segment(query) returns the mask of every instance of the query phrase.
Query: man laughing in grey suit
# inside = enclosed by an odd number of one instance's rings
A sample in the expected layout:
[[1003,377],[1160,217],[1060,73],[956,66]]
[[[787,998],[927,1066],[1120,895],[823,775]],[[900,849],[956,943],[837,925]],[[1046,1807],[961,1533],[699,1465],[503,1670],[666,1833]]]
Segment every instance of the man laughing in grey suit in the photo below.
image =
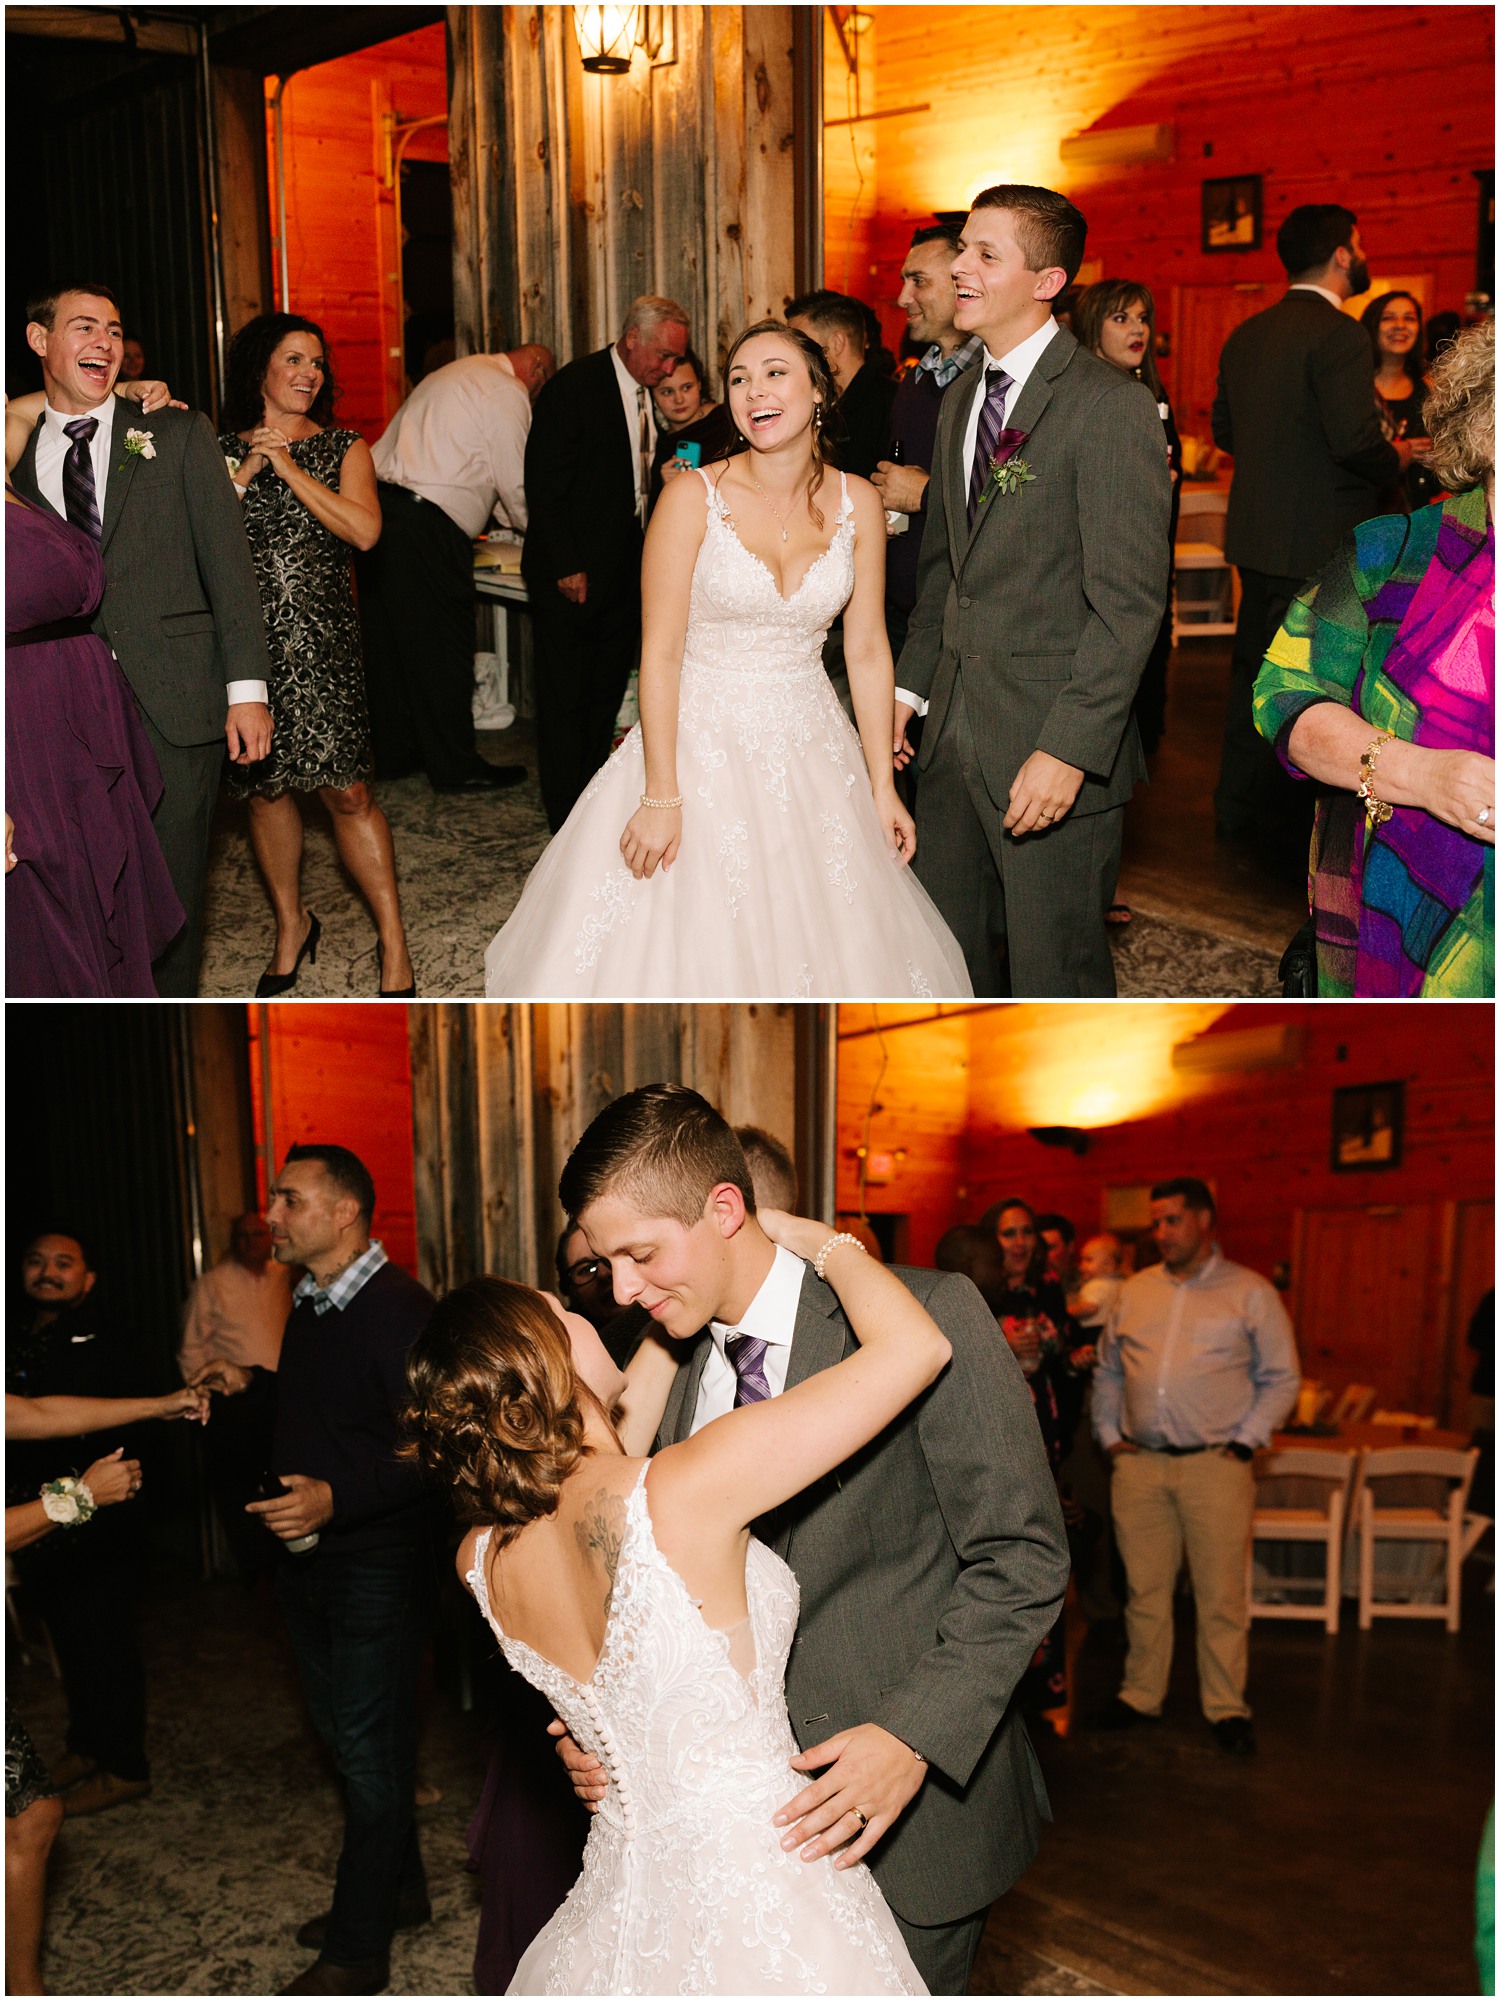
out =
[[[931,1993],[964,1993],[990,1904],[1030,1865],[1049,1806],[1040,1771],[1012,1695],[1038,1644],[1057,1618],[1069,1571],[1066,1538],[1032,1405],[1021,1373],[973,1285],[959,1275],[904,1269],[899,1274],[951,1343],[952,1359],[939,1381],[871,1446],[757,1525],[757,1532],[796,1572],[802,1607],[785,1683],[801,1772],[817,1775],[783,1807],[784,1842],[813,1862],[837,1847],[870,1865]],[[642,1306],[683,1355],[656,1441],[658,1448],[685,1438],[737,1404],[776,1394],[837,1363],[858,1346],[833,1290],[760,1228],[748,1166],[729,1127],[695,1091],[660,1083],[622,1096],[595,1119],[565,1166],[559,1193],[597,1255],[610,1258],[617,1300]],[[603,1771],[566,1739],[562,1750],[584,1798],[602,1797]],[[739,1200],[714,1203],[727,1173]]]
[[983,337],[985,354],[942,404],[914,609],[897,673],[896,761],[910,757],[904,730],[914,713],[925,712],[915,869],[963,948],[976,996],[1113,996],[1116,987],[1104,920],[1118,873],[1124,807],[1145,768],[1131,703],[1166,607],[1171,483],[1158,410],[1146,387],[1085,351],[1053,318],[1052,303],[1075,277],[1085,249],[1086,220],[1070,201],[1048,189],[1004,184],[977,196],[952,267],[958,331]]

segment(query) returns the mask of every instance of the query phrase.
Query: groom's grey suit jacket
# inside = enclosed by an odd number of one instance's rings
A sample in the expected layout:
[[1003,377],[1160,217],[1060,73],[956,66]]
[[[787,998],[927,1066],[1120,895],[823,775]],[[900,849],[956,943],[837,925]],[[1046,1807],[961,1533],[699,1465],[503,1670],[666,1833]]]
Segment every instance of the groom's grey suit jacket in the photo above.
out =
[[[1008,1888],[1031,1862],[1049,1806],[1039,1766],[1011,1695],[1060,1611],[1069,1569],[1061,1512],[1025,1379],[976,1289],[962,1276],[902,1268],[896,1273],[938,1322],[954,1351],[943,1376],[873,1443],[761,1523],[756,1532],[790,1564],[800,1584],[801,1615],[790,1658],[787,1693],[793,1731],[806,1748],[858,1723],[880,1723],[925,1756],[931,1769],[916,1799],[873,1852],[871,1866],[891,1908],[912,1925],[942,1925],[976,1912]],[[804,1277],[789,1362],[787,1389],[838,1362],[858,1346],[834,1293],[808,1269]],[[711,1339],[705,1331],[678,1371],[658,1435],[657,1448],[689,1437]]]
[[942,401],[918,575],[918,597],[896,674],[897,685],[929,701],[919,764],[930,764],[959,680],[986,790],[1002,814],[1020,765],[1038,748],[1083,770],[1085,776],[1072,811],[1074,818],[1124,804],[1146,771],[1131,706],[1165,610],[1169,568],[1170,476],[1161,418],[1145,385],[1083,350],[1069,331],[1060,326],[1039,357],[1005,424],[1029,433],[1019,453],[1034,477],[1011,493],[992,491],[969,526],[962,449],[973,400],[984,393],[984,368],[976,367]]

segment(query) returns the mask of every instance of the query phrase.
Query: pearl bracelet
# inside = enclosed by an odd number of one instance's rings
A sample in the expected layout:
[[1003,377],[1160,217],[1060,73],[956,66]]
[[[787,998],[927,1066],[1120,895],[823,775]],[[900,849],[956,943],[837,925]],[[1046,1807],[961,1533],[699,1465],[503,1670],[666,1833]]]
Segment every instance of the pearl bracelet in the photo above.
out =
[[825,1242],[813,1261],[813,1267],[816,1277],[821,1281],[826,1281],[825,1265],[827,1257],[833,1249],[842,1244],[847,1244],[863,1252],[865,1247],[859,1238],[849,1233],[840,1232],[831,1235]]
[[681,795],[671,798],[655,798],[643,793],[640,797],[640,805],[645,808],[666,810],[682,808],[683,800]]

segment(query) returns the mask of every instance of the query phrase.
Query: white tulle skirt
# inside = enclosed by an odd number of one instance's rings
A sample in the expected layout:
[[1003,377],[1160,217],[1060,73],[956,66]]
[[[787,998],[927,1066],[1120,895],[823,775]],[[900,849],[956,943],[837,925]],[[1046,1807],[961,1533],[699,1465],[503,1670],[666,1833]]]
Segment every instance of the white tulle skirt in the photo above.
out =
[[750,741],[733,729],[684,730],[682,746],[683,834],[672,869],[638,881],[624,864],[618,843],[645,787],[640,728],[633,729],[602,769],[534,868],[515,911],[486,952],[486,993],[495,998],[895,999],[968,997],[972,991],[961,952],[927,892],[888,848],[874,805],[856,735],[824,675],[788,677],[789,714],[783,727]]

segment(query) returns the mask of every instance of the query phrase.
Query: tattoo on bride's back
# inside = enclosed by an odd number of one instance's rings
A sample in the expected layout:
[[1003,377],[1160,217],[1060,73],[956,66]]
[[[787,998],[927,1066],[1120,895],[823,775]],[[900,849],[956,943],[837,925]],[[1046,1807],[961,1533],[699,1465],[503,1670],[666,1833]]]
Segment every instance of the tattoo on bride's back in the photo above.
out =
[[623,1532],[625,1509],[623,1501],[606,1488],[601,1488],[587,1503],[582,1517],[574,1524],[574,1533],[581,1551],[586,1555],[592,1552],[598,1556],[609,1582],[604,1604],[606,1616],[610,1613]]

